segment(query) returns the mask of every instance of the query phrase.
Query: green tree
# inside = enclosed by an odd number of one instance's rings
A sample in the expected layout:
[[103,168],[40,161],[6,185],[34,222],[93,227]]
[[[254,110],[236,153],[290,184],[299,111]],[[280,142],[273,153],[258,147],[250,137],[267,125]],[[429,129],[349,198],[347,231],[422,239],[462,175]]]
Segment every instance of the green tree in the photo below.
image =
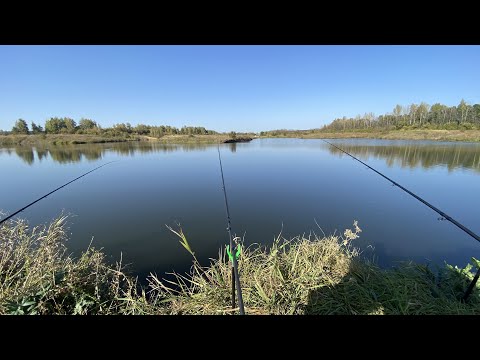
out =
[[66,126],[65,127],[65,122],[60,118],[55,117],[48,119],[45,123],[45,132],[48,133],[57,134],[61,132]]
[[73,119],[69,118],[63,118],[64,128],[65,129],[64,131],[71,134],[75,133],[76,129],[76,123]]
[[163,136],[164,134],[164,126],[152,126],[150,129],[150,134],[151,136],[159,138]]
[[480,122],[480,104],[476,104],[471,108],[473,108],[474,118],[474,122]]
[[233,131],[229,133],[230,138],[234,140],[238,137],[237,136],[236,132]]
[[417,111],[420,123],[421,124],[425,121],[427,117],[430,110],[430,106],[426,103],[424,102],[420,102],[422,103],[418,106]]
[[17,134],[27,134],[29,133],[28,126],[25,120],[21,119],[18,119],[12,129],[12,133]]
[[398,104],[394,107],[393,114],[397,120],[399,119],[402,113],[402,106]]
[[418,105],[414,104],[411,104],[409,108],[409,115],[410,121],[409,123],[410,125],[415,124],[416,119],[417,115],[417,113]]
[[[149,126],[142,124],[138,124],[137,126],[133,128],[133,131],[138,134],[141,135],[145,135],[149,134],[150,130],[150,126]],[[128,122],[127,125],[129,125]]]
[[129,123],[126,124],[124,123],[113,124],[113,129],[117,132],[124,133],[128,133],[132,131],[131,127]]
[[439,103],[436,103],[430,107],[430,118],[432,123],[436,123],[440,124],[446,122],[446,111],[447,107],[446,106]]
[[471,108],[464,100],[463,98],[457,108],[460,113],[460,122],[466,122],[468,114]]
[[35,134],[42,133],[43,131],[43,130],[42,126],[38,125],[37,125],[32,121],[31,125],[32,133]]
[[96,122],[90,119],[88,119],[82,118],[79,122],[79,128],[83,130],[87,130],[97,128],[98,126]]

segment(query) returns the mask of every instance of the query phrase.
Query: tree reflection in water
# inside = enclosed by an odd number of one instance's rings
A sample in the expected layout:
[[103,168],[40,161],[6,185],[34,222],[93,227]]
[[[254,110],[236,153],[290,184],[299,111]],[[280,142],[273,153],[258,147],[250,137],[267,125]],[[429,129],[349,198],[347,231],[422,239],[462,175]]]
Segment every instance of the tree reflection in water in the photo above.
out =
[[[446,166],[450,172],[456,168],[465,168],[480,171],[480,149],[478,145],[474,144],[412,144],[370,145],[358,145],[338,142],[337,145],[347,152],[363,160],[367,159],[372,156],[378,159],[384,159],[389,167],[399,165],[403,168],[407,167],[414,168],[420,166],[427,169],[437,166]],[[339,150],[331,146],[328,146],[330,153],[341,156],[345,155]]]
[[[184,144],[180,145],[172,144],[165,144],[150,142],[129,142],[127,143],[95,144],[57,145],[50,145],[43,147],[18,146],[14,148],[16,155],[22,159],[26,164],[32,165],[37,161],[41,162],[44,159],[50,158],[54,162],[63,164],[80,162],[84,159],[88,161],[94,161],[102,158],[106,152],[111,152],[126,156],[134,156],[138,154],[154,152],[166,152],[206,150],[207,145],[201,144]],[[10,154],[13,150],[8,148],[2,150]]]

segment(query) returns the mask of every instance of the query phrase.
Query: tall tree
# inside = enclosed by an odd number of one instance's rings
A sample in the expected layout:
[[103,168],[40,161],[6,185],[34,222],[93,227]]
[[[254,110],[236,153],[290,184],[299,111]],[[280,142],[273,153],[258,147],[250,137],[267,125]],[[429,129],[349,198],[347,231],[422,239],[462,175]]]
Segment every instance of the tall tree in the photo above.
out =
[[17,134],[27,134],[29,133],[28,126],[25,120],[21,119],[18,119],[15,124],[12,128],[12,133]]
[[466,122],[467,116],[469,111],[469,107],[467,103],[466,103],[463,98],[457,108],[460,113],[460,122]]
[[415,124],[415,120],[416,120],[418,106],[415,104],[411,104],[409,108],[410,125]]
[[32,120],[31,125],[32,133],[35,134],[42,133],[43,131],[43,130],[42,126],[38,125],[36,125]]
[[52,117],[45,122],[45,132],[48,133],[57,134],[59,133],[66,127],[64,122],[62,118]]
[[422,124],[425,120],[427,118],[430,107],[427,103],[423,102],[421,102],[421,103],[418,107],[417,111],[419,119],[420,124]]
[[79,128],[83,130],[93,129],[94,128],[98,127],[96,122],[90,119],[81,118],[79,122]]
[[64,118],[63,121],[65,125],[65,127],[64,127],[66,132],[71,134],[75,133],[76,129],[76,123],[73,119],[69,118]]
[[398,104],[397,104],[394,109],[393,112],[394,117],[395,115],[395,120],[398,121],[399,121],[400,117],[402,113],[402,106]]

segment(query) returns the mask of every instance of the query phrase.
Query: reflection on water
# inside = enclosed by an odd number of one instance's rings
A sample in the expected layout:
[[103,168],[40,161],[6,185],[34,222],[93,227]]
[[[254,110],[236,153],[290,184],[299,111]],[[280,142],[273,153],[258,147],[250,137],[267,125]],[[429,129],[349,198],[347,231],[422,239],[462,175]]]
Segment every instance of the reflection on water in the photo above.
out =
[[[127,142],[123,143],[99,144],[54,145],[42,147],[38,147],[18,146],[13,149],[16,155],[26,163],[31,165],[38,161],[49,158],[57,163],[75,163],[83,160],[94,161],[103,158],[106,152],[111,152],[125,156],[134,156],[137,154],[153,152],[162,152],[166,153],[178,151],[190,152],[191,151],[205,151],[209,145],[201,144],[165,144],[153,142]],[[232,153],[236,153],[236,143],[231,143],[228,147]],[[12,152],[12,148],[0,149],[0,152],[5,152],[10,155]]]
[[[351,154],[365,160],[372,156],[378,159],[385,159],[389,167],[397,166],[414,168],[420,166],[425,169],[428,169],[439,165],[447,167],[449,171],[459,168],[463,168],[472,169],[480,172],[480,154],[478,145],[465,143],[427,143],[423,142],[401,143],[390,142],[388,145],[371,143],[367,144],[352,144],[352,141],[347,142],[337,141],[335,144]],[[331,146],[327,145],[330,153],[341,156],[346,155],[339,150]]]
[[19,157],[25,162],[30,165],[33,164],[34,160],[34,155],[33,150],[32,148],[24,147],[16,147],[15,150],[15,152],[17,155]]
[[[373,142],[369,141],[358,141],[358,145],[353,141],[337,140],[336,144],[349,153],[365,160],[372,156],[379,159],[385,159],[389,167],[397,166],[414,168],[419,167],[427,169],[437,166],[446,166],[450,172],[457,168],[463,168],[472,169],[480,172],[480,152],[475,144],[462,143],[454,144],[450,143],[400,142],[391,142],[384,144],[380,141]],[[111,152],[125,156],[154,152],[162,152],[166,153],[178,151],[205,151],[209,145],[199,144],[164,144],[153,142],[126,142],[124,143],[68,145],[54,145],[43,147],[37,147],[17,146],[13,148],[0,149],[0,151],[10,154],[13,152],[27,164],[31,165],[38,161],[49,158],[60,164],[79,162],[83,160],[94,161],[102,158],[106,152]],[[321,146],[327,148],[329,152],[335,155],[345,155],[339,150],[326,144]],[[227,148],[234,154],[237,150],[237,143],[230,143]]]
[[[382,141],[365,143],[360,142],[357,144],[351,140],[347,141],[337,140],[336,144],[351,154],[366,160],[371,156],[380,159],[385,159],[389,167],[397,166],[414,168],[420,166],[425,169],[437,166],[446,166],[450,172],[457,168],[466,168],[475,170],[480,172],[480,153],[476,144],[460,143],[436,143],[414,142],[409,143],[404,141],[400,143],[392,142],[382,145]],[[83,160],[93,161],[103,158],[106,152],[110,152],[125,156],[134,156],[138,154],[154,152],[161,152],[166,153],[180,151],[204,151],[211,145],[199,144],[165,144],[153,142],[127,142],[123,143],[63,145],[54,145],[43,147],[35,147],[19,146],[12,148],[0,149],[2,151],[12,155],[12,151],[27,164],[31,165],[42,160],[49,158],[58,163],[75,163]],[[339,150],[326,144],[321,146],[327,148],[329,152],[341,156],[345,155]],[[227,148],[234,154],[237,149],[237,143],[230,143]]]

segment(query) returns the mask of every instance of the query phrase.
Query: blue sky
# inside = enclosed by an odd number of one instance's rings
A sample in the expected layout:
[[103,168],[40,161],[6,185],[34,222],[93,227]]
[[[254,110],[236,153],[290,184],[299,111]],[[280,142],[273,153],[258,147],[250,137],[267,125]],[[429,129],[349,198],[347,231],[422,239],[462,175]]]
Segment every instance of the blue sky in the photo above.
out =
[[180,127],[184,125],[200,126],[219,131],[256,131],[285,128],[290,129],[304,129],[321,127],[335,118],[372,112],[379,114],[390,112],[397,103],[403,105],[425,101],[431,104],[437,102],[456,106],[462,98],[471,103],[480,103],[480,46],[192,46],[98,46],[0,46],[0,129],[10,129],[18,118],[43,124],[47,118],[54,116],[68,116],[78,121],[81,117],[91,118],[106,127],[121,122],[170,125]]

